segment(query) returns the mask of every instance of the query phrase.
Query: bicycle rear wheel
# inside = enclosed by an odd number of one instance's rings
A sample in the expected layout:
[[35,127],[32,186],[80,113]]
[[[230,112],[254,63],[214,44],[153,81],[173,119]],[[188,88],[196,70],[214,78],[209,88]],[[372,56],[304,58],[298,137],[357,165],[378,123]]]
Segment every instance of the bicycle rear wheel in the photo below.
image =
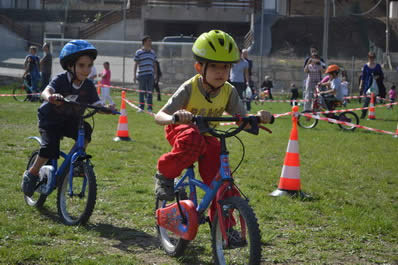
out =
[[[65,225],[73,225],[86,224],[88,220],[91,216],[95,206],[96,202],[97,189],[96,178],[93,168],[89,160],[85,161],[79,166],[83,168],[84,175],[74,175],[72,181],[72,187],[69,178],[69,174],[66,175],[60,178],[60,182],[58,187],[57,202],[58,213]],[[69,172],[69,170],[65,171]]]
[[212,246],[214,259],[216,265],[235,264],[247,264],[256,265],[261,263],[261,240],[260,231],[256,216],[246,200],[240,197],[230,197],[220,201],[221,206],[223,210],[223,219],[227,227],[226,232],[228,236],[229,245],[227,247],[225,241],[223,238],[221,228],[219,222],[219,218],[218,213],[214,218],[212,226]]
[[13,88],[13,97],[16,101],[23,102],[28,100],[29,88],[28,90],[24,84],[21,85],[17,87]]
[[[359,124],[359,119],[355,112],[347,111],[346,112],[342,112],[338,117],[338,120],[341,121],[348,122],[357,125]],[[353,131],[357,128],[356,127],[346,124],[338,124],[341,129],[349,131]]]
[[[24,199],[26,203],[30,206],[38,208],[41,208],[45,202],[47,197],[47,195],[41,194],[37,188],[31,197],[24,195]],[[26,169],[27,170],[32,166],[36,159],[39,153],[39,150],[34,150],[36,151],[33,151],[28,161],[28,163]]]
[[[298,118],[298,125],[303,128],[310,129],[316,127],[317,123],[318,125],[318,120],[314,118],[300,115]],[[304,111],[302,113],[314,114],[313,113],[312,111]]]
[[[171,256],[176,257],[182,256],[186,248],[190,241],[182,239],[170,231],[164,228],[157,225],[156,224],[157,233],[161,244],[167,255]],[[155,210],[160,208],[164,208],[166,205],[166,201],[156,199],[156,203]],[[180,199],[183,200],[187,199],[187,195],[186,195],[185,191],[181,193],[180,194]],[[167,202],[170,203],[174,203],[172,202]]]

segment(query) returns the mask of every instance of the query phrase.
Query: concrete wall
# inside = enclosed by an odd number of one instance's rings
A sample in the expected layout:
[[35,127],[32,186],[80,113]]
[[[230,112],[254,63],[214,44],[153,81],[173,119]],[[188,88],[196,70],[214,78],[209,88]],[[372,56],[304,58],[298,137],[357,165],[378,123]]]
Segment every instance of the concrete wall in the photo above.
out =
[[2,53],[6,54],[8,51],[13,50],[21,50],[21,51],[25,50],[26,46],[27,45],[25,41],[16,34],[11,31],[10,31],[2,25],[0,25],[0,35],[2,39],[1,42],[2,42],[1,47],[1,53]]

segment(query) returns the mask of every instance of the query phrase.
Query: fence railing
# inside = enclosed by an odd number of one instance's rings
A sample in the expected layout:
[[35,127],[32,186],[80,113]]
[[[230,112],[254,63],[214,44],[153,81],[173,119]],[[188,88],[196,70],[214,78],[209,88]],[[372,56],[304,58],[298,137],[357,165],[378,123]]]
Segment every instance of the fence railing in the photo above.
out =
[[213,7],[224,8],[248,8],[256,10],[262,9],[261,8],[262,3],[261,0],[214,0],[175,0],[145,0],[145,4],[149,6],[167,6],[171,7],[175,6],[198,7],[204,7],[209,8]]

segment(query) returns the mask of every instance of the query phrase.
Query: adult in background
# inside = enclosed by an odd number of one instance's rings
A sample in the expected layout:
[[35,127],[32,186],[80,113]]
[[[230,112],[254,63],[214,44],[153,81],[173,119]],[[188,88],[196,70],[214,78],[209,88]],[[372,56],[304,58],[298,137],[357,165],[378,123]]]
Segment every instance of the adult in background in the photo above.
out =
[[[152,41],[149,35],[142,38],[142,47],[136,51],[134,58],[133,83],[136,83],[138,77],[139,87],[139,108],[138,112],[143,112],[145,104],[145,96],[146,94],[147,106],[147,110],[152,113],[152,95],[154,87],[155,80],[159,78],[157,76],[156,55],[152,48]],[[138,68],[138,73],[136,72]]]
[[[369,52],[368,55],[368,62],[363,66],[362,75],[359,86],[360,89],[363,88],[362,91],[365,96],[368,90],[371,86],[373,81],[373,77],[376,81],[378,85],[382,82],[384,78],[384,74],[380,65],[375,62],[376,56],[374,52]],[[369,106],[370,101],[370,97],[365,97],[363,107],[365,108]],[[361,119],[365,118],[367,113],[367,109],[363,110],[362,109]]]
[[321,81],[322,74],[321,73],[322,70],[321,61],[317,51],[313,51],[311,58],[307,60],[307,62],[304,68],[304,72],[307,73],[307,76],[305,84],[304,99],[305,99],[304,106],[304,111],[310,111],[312,108],[312,104],[313,96],[315,89],[316,85]]
[[40,90],[43,91],[47,86],[48,85],[51,78],[52,70],[52,55],[50,52],[50,46],[48,43],[44,43],[42,47],[44,54],[43,58],[40,61],[41,81],[41,86]]
[[89,80],[95,84],[96,80],[96,79],[98,76],[97,71],[95,66],[93,65],[91,68],[91,70],[87,78]]
[[237,63],[233,64],[231,69],[230,72],[230,79],[231,83],[236,89],[240,98],[243,100],[243,93],[249,84],[246,80],[250,80],[249,77],[249,73],[248,68],[249,70],[249,64],[242,56],[242,52],[243,51],[239,50],[240,54],[240,59]]
[[32,45],[29,49],[29,54],[25,57],[24,66],[25,71],[23,75],[23,77],[29,80],[30,78],[32,92],[40,92],[39,89],[38,84],[40,80],[40,58],[36,55],[37,53],[37,47]]
[[157,78],[155,80],[154,87],[157,93],[157,101],[161,101],[161,96],[159,84],[160,79],[162,75],[162,74],[159,61],[157,60],[154,62],[156,63],[157,73]]
[[[247,49],[243,49],[242,52],[242,58],[248,62],[248,80],[245,79],[245,82],[248,83],[251,91],[251,95],[253,96],[255,91],[253,79],[252,81],[252,75],[253,61],[248,58],[248,51]],[[246,108],[249,112],[251,109],[251,105],[252,97],[248,98],[246,94]]]
[[[310,55],[306,57],[304,64],[304,68],[308,63],[308,61],[312,58],[313,54],[315,54],[319,55],[319,51],[316,47],[312,45],[310,48]],[[322,57],[319,58],[320,62],[320,66],[321,65],[323,69],[326,69],[326,64]]]

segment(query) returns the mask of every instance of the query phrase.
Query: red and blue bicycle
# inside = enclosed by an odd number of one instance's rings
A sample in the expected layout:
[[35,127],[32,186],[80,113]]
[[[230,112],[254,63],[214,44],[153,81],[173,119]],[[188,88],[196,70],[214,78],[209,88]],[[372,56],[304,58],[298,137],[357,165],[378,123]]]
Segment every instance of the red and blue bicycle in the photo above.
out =
[[[242,118],[236,117],[212,117],[194,116],[193,121],[203,133],[203,127],[211,135],[220,139],[221,146],[219,174],[215,177],[210,186],[195,178],[194,167],[189,167],[181,178],[176,181],[175,188],[176,202],[169,203],[156,199],[156,215],[158,235],[162,246],[166,253],[171,256],[182,256],[189,242],[195,238],[200,224],[209,222],[211,230],[213,256],[216,264],[260,264],[261,256],[261,238],[260,229],[254,212],[249,203],[248,197],[242,193],[233,180],[229,162],[229,154],[226,144],[226,138],[235,136],[250,123],[251,127],[250,132],[257,135],[259,131],[258,117],[252,116]],[[209,127],[207,122],[237,122],[241,121],[240,126],[226,131],[220,131]],[[206,217],[206,210],[213,201],[216,205],[216,210],[211,222],[209,217]],[[199,203],[197,196],[196,187],[204,191],[204,195]],[[188,197],[185,189],[189,187],[189,197]]]

